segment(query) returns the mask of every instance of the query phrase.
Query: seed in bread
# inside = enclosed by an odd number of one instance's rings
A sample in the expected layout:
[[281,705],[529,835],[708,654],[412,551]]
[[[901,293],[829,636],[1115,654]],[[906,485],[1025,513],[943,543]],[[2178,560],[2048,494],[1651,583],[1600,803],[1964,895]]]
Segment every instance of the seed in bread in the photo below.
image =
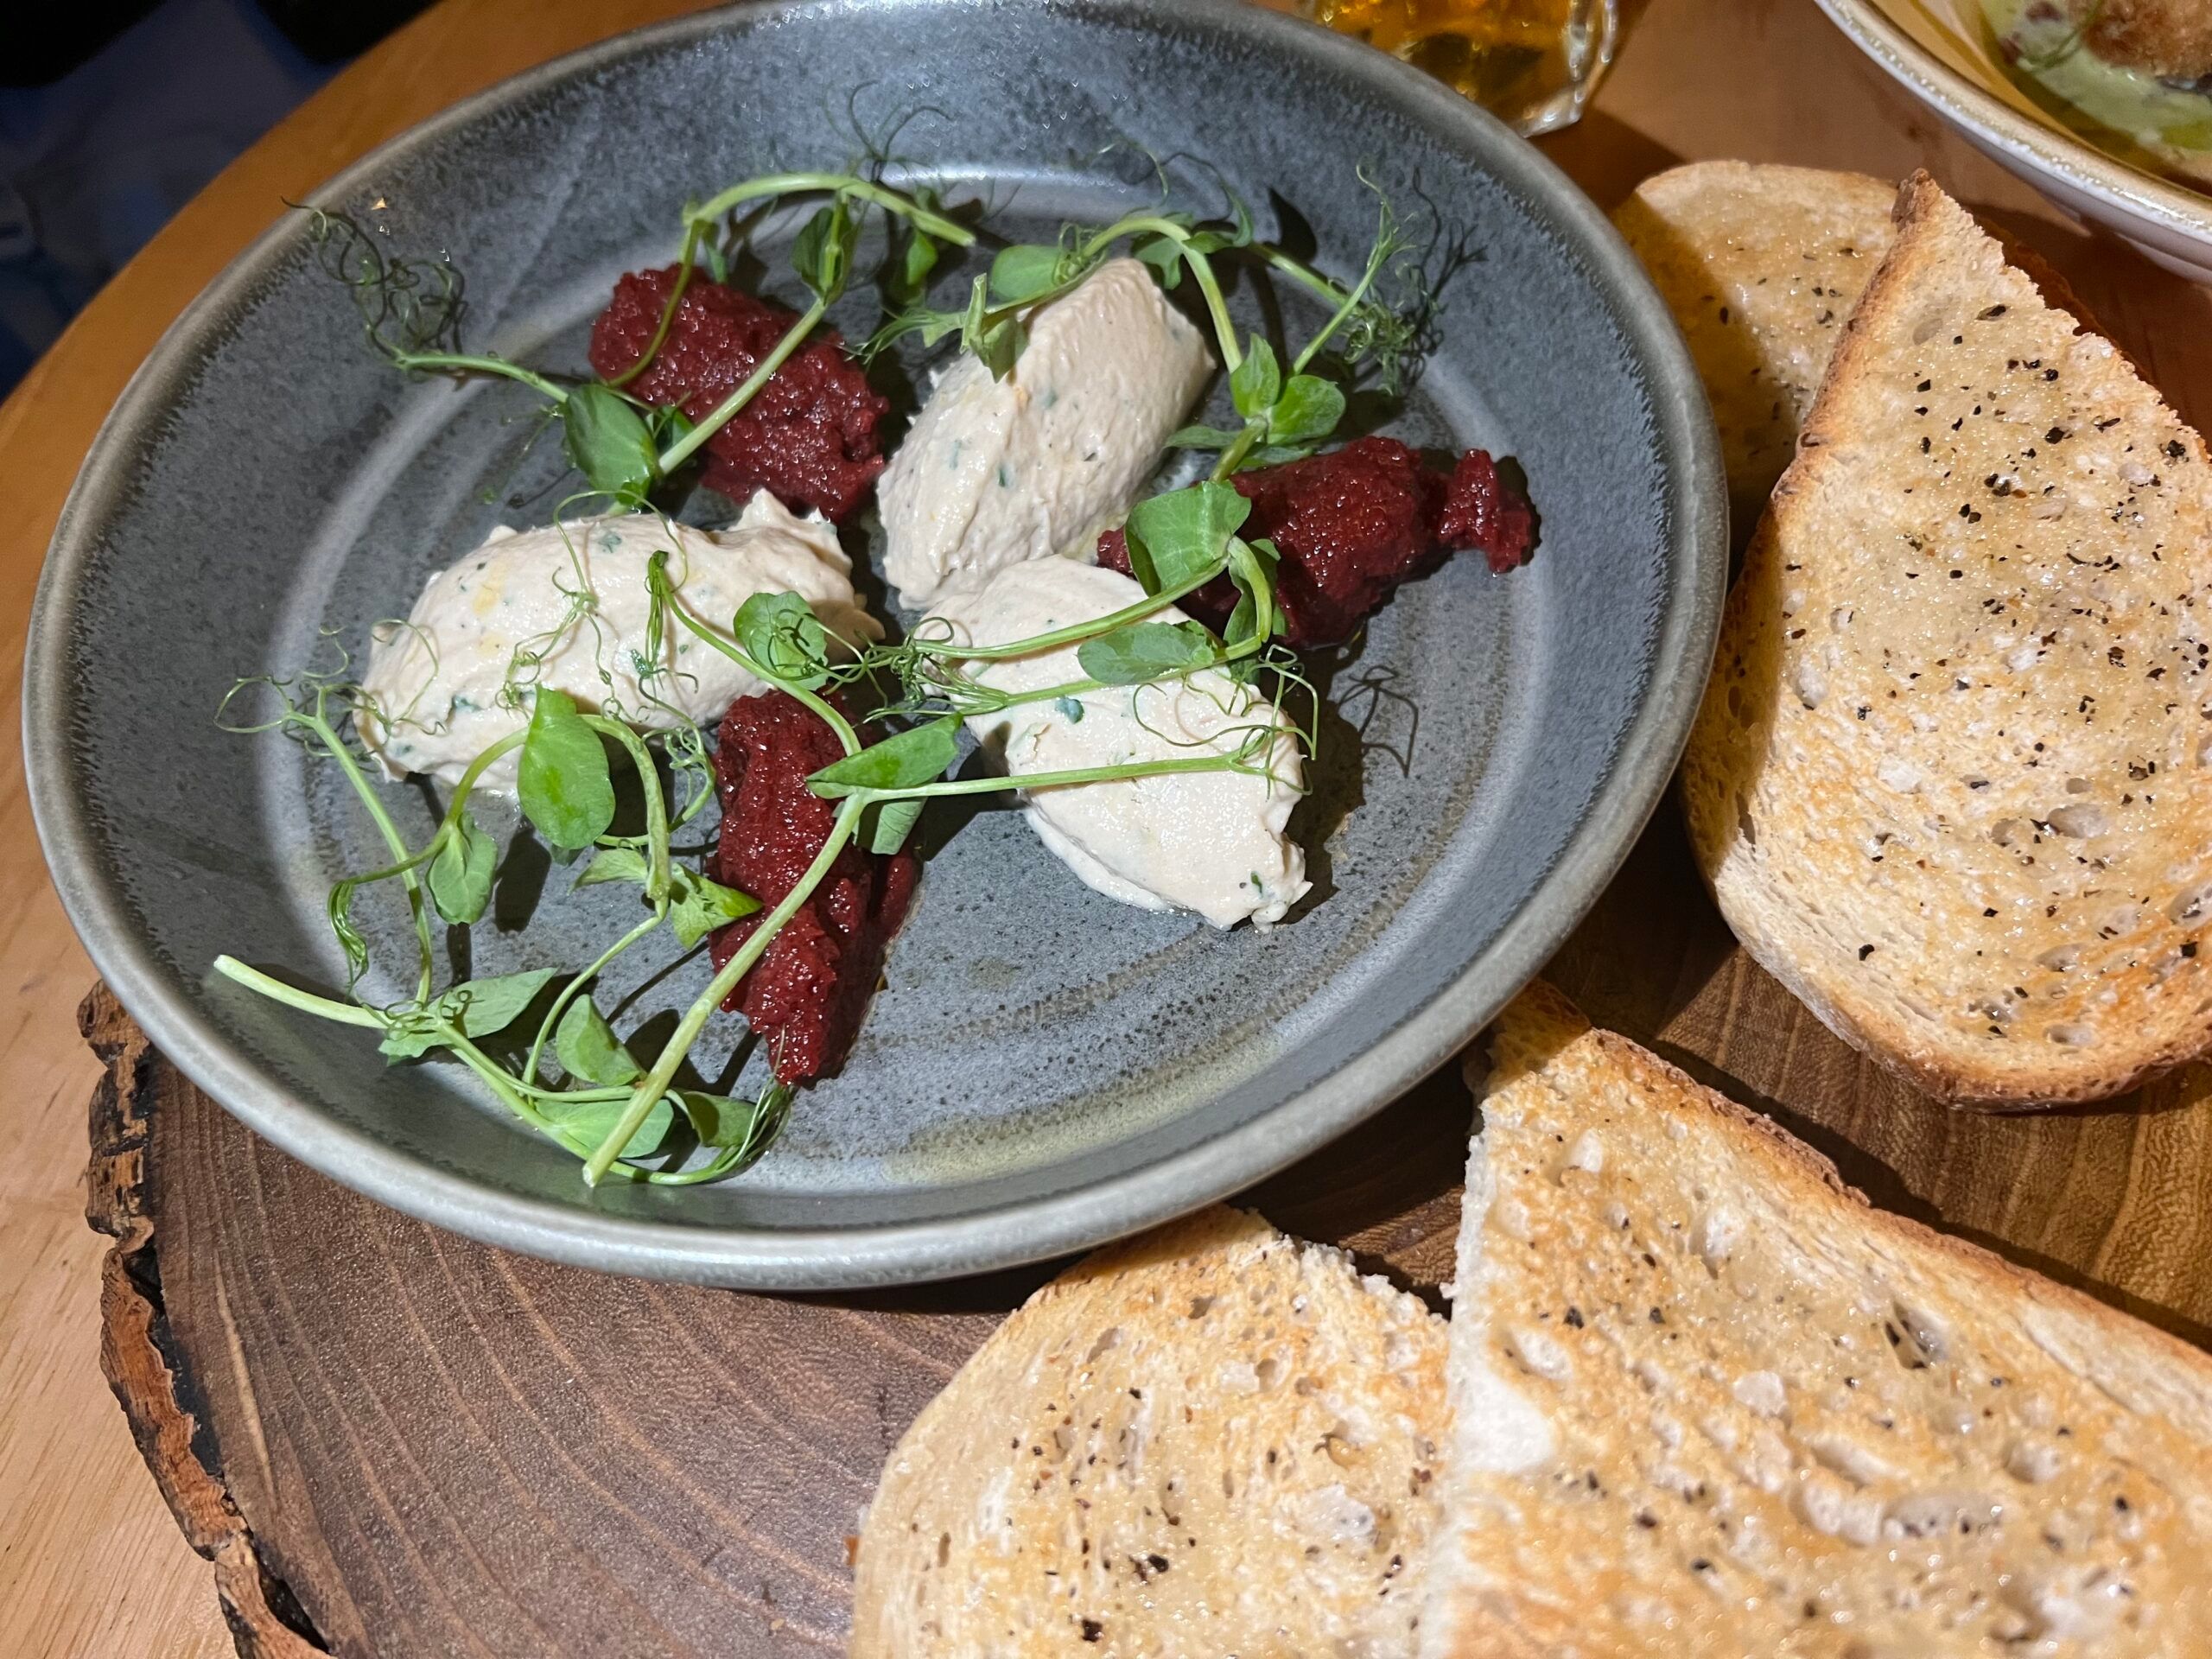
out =
[[1443,1324],[1416,1299],[1358,1274],[1341,1252],[1288,1240],[1254,1216],[1217,1208],[1090,1259],[1040,1291],[993,1335],[912,1427],[891,1456],[865,1521],[857,1567],[853,1659],[1001,1659],[1108,1654],[1121,1659],[1411,1658],[1421,1609],[1421,1569],[1436,1522],[1438,1463],[1446,1433]]
[[1900,194],[1898,240],[1864,296],[1727,604],[1718,662],[1683,764],[1683,792],[1694,851],[1732,928],[1751,954],[1842,1036],[1939,1099],[2007,1107],[2101,1099],[2205,1050],[2212,1027],[2212,478],[2204,446],[2109,342],[2054,306],[1966,212],[1922,175]]
[[1422,1649],[1427,1659],[1681,1659],[1723,1655],[1777,1659],[2183,1659],[2212,1648],[2212,1360],[2178,1341],[1979,1249],[1871,1209],[1810,1149],[1623,1038],[1592,1030],[1558,993],[1539,984],[1510,1007],[1497,1026],[1471,1160],[1452,1311],[1451,1381],[1459,1425]]
[[1688,163],[1647,179],[1615,213],[1615,221],[1676,317],[1714,409],[1738,541],[1748,537],[1777,478],[1791,461],[1799,431],[1847,319],[1891,242],[1895,186],[1862,175],[1724,161]]

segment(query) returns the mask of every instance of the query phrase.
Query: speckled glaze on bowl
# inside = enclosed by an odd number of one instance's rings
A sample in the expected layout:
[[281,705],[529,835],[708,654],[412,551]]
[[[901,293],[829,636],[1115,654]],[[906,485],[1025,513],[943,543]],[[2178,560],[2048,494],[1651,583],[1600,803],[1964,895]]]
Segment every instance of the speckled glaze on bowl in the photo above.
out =
[[[874,138],[958,198],[988,195],[998,229],[1031,236],[1158,197],[1154,157],[1178,199],[1205,207],[1226,182],[1255,207],[1263,235],[1313,235],[1331,263],[1357,268],[1375,220],[1356,162],[1436,231],[1434,348],[1397,430],[1416,442],[1479,443],[1522,461],[1544,523],[1535,563],[1503,579],[1463,558],[1390,605],[1356,660],[1336,667],[1308,830],[1321,891],[1293,923],[1263,937],[1122,908],[1076,884],[1005,809],[925,823],[924,895],[844,1073],[804,1093],[777,1148],[743,1179],[709,1188],[582,1187],[575,1160],[508,1122],[451,1065],[383,1065],[365,1033],[321,1025],[208,976],[220,950],[315,983],[343,981],[321,906],[334,875],[384,861],[335,778],[281,740],[218,732],[215,705],[238,676],[302,664],[327,626],[350,648],[496,523],[543,521],[559,475],[516,387],[406,382],[365,350],[346,297],[315,270],[299,216],[281,222],[194,303],[136,378],[96,444],[60,521],[32,625],[25,713],[32,795],[56,884],[99,969],[167,1054],[245,1122],[308,1163],[385,1203],[503,1246],[611,1270],[761,1287],[856,1287],[961,1274],[1065,1253],[1230,1194],[1344,1132],[1448,1058],[1537,969],[1612,873],[1664,788],[1708,671],[1725,571],[1724,504],[1706,404],[1667,315],[1600,214],[1529,147],[1421,73],[1351,41],[1264,11],[1197,0],[880,0],[729,10],[626,36],[509,82],[434,119],[350,168],[316,199],[374,219],[394,251],[450,251],[469,280],[472,340],[554,368],[581,366],[587,323],[620,270],[669,259],[683,200],[768,168],[842,162]],[[493,916],[451,949],[477,973],[584,962],[635,904],[612,887],[574,893],[526,841],[507,859]],[[703,961],[658,958],[601,988],[623,1028],[664,1028],[706,979]],[[734,1084],[747,1058],[741,1022],[725,1020],[700,1070]],[[375,944],[404,938],[392,894],[375,889],[360,911]],[[386,791],[410,836],[427,830],[433,798],[412,784]],[[1247,280],[1233,301],[1252,322],[1268,315]],[[789,292],[768,234],[765,283]],[[881,372],[912,388],[915,358]],[[1294,329],[1317,319],[1284,296]]]

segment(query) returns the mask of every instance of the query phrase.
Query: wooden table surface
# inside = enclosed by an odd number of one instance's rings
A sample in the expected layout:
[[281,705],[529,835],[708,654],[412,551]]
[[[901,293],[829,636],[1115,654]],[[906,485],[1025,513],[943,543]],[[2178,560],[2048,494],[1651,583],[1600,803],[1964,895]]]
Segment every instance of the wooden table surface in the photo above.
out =
[[[612,32],[694,7],[685,0],[446,0],[342,74],[213,182],[101,294],[0,411],[0,1066],[17,1104],[0,1124],[0,1629],[19,1653],[162,1659],[230,1650],[205,1566],[187,1548],[149,1478],[97,1367],[97,1262],[104,1244],[82,1222],[86,1101],[99,1070],[79,1040],[73,1012],[92,976],[47,882],[32,833],[16,733],[26,617],[48,538],[71,479],[101,418],[165,325],[280,209],[380,140],[501,76]],[[1854,167],[1893,175],[1920,164],[2060,260],[2132,353],[2201,427],[2212,415],[2212,296],[2188,289],[2109,245],[2090,245],[2031,192],[1969,151],[1841,44],[1809,0],[1652,0],[1636,20],[1616,70],[1590,116],[1546,149],[1608,207],[1643,175],[1685,156],[1712,153],[1713,100],[1726,99],[1732,151],[1752,159]],[[1804,75],[1775,76],[1768,65],[1832,64],[1833,96],[1807,100]]]

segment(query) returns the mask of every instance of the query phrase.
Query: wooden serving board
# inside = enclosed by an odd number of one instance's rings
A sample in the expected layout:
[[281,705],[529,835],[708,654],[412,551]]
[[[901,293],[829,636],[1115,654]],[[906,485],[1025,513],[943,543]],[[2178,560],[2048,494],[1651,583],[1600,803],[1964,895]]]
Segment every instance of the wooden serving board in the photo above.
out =
[[[149,1464],[192,1544],[210,1559],[242,1655],[768,1656],[841,1651],[849,1584],[848,1543],[885,1452],[916,1412],[1044,1270],[868,1300],[770,1298],[621,1281],[510,1255],[410,1221],[337,1187],[258,1141],[169,1069],[102,989],[92,992],[81,1022],[109,1067],[93,1104],[89,1218],[117,1241],[104,1267],[104,1364]],[[2212,1335],[2212,1072],[2200,1066],[2100,1109],[2005,1119],[1948,1113],[1915,1096],[1840,1043],[1736,948],[1695,878],[1671,802],[1550,974],[1588,1013],[1779,1120],[1832,1157],[1876,1202],[1970,1237],[2199,1342]],[[2187,416],[2212,419],[2212,298],[2080,232],[1958,142],[1853,53],[1807,0],[1650,0],[1593,111],[1545,148],[1607,207],[1646,175],[1687,157],[1733,156],[1900,175],[1920,164],[2050,259]],[[1448,1273],[1470,1097],[1448,1074],[1245,1200],[1291,1231],[1342,1243],[1405,1284],[1430,1288]]]
[[[84,1031],[110,1066],[93,1104],[90,1220],[118,1238],[104,1272],[105,1366],[149,1462],[194,1546],[213,1560],[226,1613],[248,1659],[309,1655],[779,1656],[842,1650],[851,1535],[885,1454],[918,1409],[1046,1269],[867,1298],[775,1298],[622,1280],[509,1255],[405,1218],[336,1185],[258,1141],[170,1069],[101,988],[85,1001]],[[1878,1201],[1978,1240],[2195,1338],[2212,1324],[2212,1072],[2202,1067],[2099,1110],[2005,1118],[1950,1113],[1915,1096],[1841,1045],[1736,948],[1700,890],[1671,807],[1552,971],[1591,1014],[1778,1118],[1834,1157]],[[1471,1096],[1448,1071],[1351,1135],[1243,1199],[1290,1231],[1345,1244],[1370,1268],[1427,1291],[1449,1274]]]

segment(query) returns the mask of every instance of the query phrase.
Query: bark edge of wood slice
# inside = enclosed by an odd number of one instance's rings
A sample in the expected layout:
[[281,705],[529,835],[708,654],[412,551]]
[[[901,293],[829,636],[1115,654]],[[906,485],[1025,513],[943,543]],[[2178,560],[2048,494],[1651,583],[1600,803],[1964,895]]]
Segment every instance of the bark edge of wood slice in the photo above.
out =
[[[244,1659],[429,1652],[597,1653],[673,1659],[842,1652],[858,1515],[896,1438],[981,1341],[1057,1264],[942,1286],[840,1299],[766,1296],[618,1278],[507,1254],[407,1217],[342,1188],[259,1141],[168,1065],[103,986],[81,1007],[82,1032],[108,1066],[92,1100],[87,1220],[116,1240],[103,1268],[103,1363],[149,1469],[192,1546],[214,1564],[221,1603]],[[1320,1168],[1304,1165],[1245,1200],[1289,1230],[1344,1244],[1363,1267],[1429,1294],[1450,1270],[1470,1101],[1450,1067]],[[690,1429],[689,1465],[665,1453]]]
[[[778,1298],[619,1279],[508,1255],[389,1211],[311,1172],[254,1137],[162,1061],[103,988],[92,991],[80,1022],[109,1068],[94,1097],[87,1217],[117,1240],[103,1271],[104,1364],[154,1475],[194,1547],[214,1562],[222,1603],[246,1659],[443,1651],[600,1652],[611,1618],[622,1620],[625,1659],[840,1651],[849,1597],[849,1541],[883,1458],[915,1413],[1051,1268],[859,1298]],[[1662,811],[1600,904],[1547,971],[1589,1014],[1808,1139],[1878,1204],[1963,1235],[2202,1344],[2212,1323],[2212,1068],[2192,1067],[2097,1109],[2001,1117],[1946,1110],[1920,1097],[1835,1039],[1737,947],[1696,880],[1675,816]],[[1288,1232],[1345,1245],[1363,1267],[1428,1293],[1450,1274],[1471,1100],[1452,1066],[1351,1135],[1241,1198]]]
[[95,984],[78,1008],[79,1030],[106,1068],[89,1103],[90,1164],[87,1168],[86,1215],[89,1226],[115,1241],[102,1260],[100,1364],[142,1457],[191,1548],[211,1563],[221,1609],[240,1659],[301,1659],[327,1653],[292,1592],[263,1562],[251,1530],[220,1478],[202,1457],[199,1419],[180,1397],[180,1372],[171,1363],[169,1337],[144,1183],[150,1116],[159,1090],[181,1084],[104,984]]

